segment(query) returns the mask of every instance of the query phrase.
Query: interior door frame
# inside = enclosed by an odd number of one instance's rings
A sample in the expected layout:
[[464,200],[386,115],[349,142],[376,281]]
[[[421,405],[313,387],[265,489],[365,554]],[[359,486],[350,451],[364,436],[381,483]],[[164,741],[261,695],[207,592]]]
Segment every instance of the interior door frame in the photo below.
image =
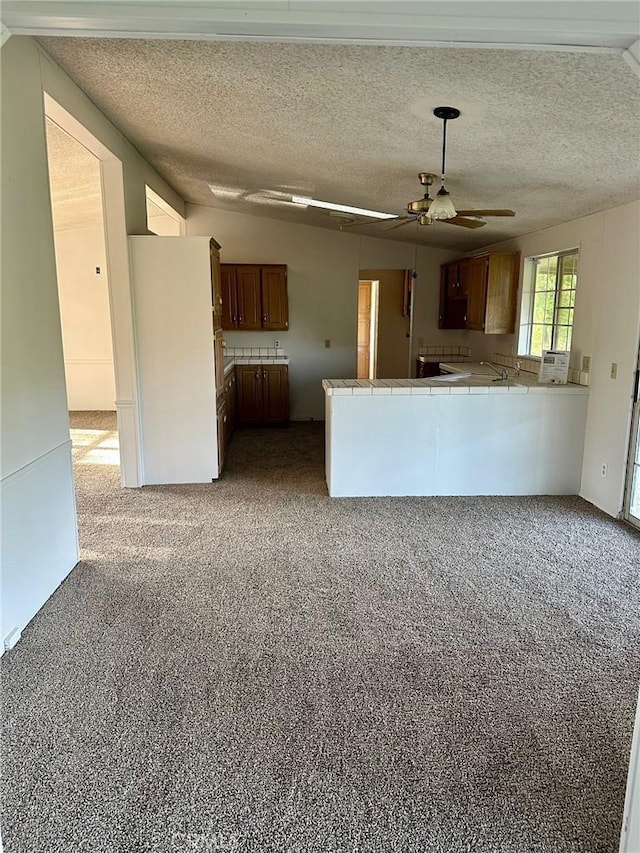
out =
[[[628,455],[624,497],[623,516],[628,523],[640,528],[640,517],[631,515],[631,500],[635,474],[635,461],[638,445],[640,441],[640,346],[639,344],[634,381],[632,399],[632,409],[629,439]],[[640,477],[640,470],[636,475]]]
[[126,226],[123,169],[121,160],[114,154],[48,93],[44,91],[44,107],[45,115],[93,154],[100,162],[101,188],[112,338],[113,346],[117,418],[119,441],[121,482],[123,487],[140,487],[144,481],[142,446],[132,293]]

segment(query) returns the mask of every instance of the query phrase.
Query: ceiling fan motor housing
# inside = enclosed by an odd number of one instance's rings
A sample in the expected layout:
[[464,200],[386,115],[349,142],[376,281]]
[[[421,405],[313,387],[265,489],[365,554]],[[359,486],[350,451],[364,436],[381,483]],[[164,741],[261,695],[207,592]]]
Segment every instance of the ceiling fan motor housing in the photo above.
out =
[[407,212],[417,214],[426,213],[429,209],[432,200],[428,198],[423,198],[410,202],[407,206]]

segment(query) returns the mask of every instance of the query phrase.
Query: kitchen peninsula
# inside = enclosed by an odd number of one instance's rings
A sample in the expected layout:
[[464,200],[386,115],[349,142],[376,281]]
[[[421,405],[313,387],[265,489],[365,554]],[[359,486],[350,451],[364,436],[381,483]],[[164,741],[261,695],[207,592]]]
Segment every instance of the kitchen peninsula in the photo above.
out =
[[323,380],[326,406],[326,480],[331,497],[370,496],[500,495],[578,494],[580,484],[589,388],[578,385],[541,385],[533,374],[496,381],[498,377],[471,375],[461,377],[383,380]]

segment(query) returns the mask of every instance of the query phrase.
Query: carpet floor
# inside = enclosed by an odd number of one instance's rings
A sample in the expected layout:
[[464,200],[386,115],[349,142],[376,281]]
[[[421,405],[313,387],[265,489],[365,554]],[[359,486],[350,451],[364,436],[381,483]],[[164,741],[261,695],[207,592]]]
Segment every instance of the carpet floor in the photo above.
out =
[[73,414],[81,561],[28,626],[17,646],[3,657],[3,838],[5,853],[202,853],[223,850],[277,853],[612,853],[617,851],[640,666],[639,533],[573,497],[329,499],[324,481],[322,425],[295,423],[284,429],[236,431],[223,478],[214,484],[120,489],[114,417]]

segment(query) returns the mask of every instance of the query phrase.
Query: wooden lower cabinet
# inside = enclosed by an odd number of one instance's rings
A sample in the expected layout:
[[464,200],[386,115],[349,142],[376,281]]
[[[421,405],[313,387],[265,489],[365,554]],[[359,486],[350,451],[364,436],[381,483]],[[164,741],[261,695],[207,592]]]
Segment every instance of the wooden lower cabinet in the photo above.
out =
[[226,453],[226,449],[229,433],[228,416],[226,404],[224,396],[221,396],[217,408],[217,431],[218,453],[218,461],[219,473],[221,474],[224,468]]
[[236,415],[238,425],[252,426],[285,424],[289,418],[289,402],[288,365],[261,364],[254,365],[236,365],[237,410]]

